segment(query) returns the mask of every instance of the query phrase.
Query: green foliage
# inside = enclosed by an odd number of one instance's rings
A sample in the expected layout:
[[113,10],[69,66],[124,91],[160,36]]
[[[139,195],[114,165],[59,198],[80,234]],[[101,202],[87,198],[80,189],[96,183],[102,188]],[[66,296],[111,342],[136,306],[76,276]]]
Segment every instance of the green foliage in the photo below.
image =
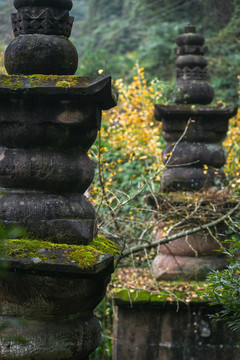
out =
[[[75,18],[72,34],[72,39],[79,52],[79,67],[76,75],[97,75],[98,69],[103,69],[106,74],[111,74],[115,79],[122,78],[131,82],[132,69],[137,60],[145,68],[147,81],[157,77],[163,80],[172,81],[175,77],[174,64],[175,60],[174,49],[176,47],[175,40],[176,35],[183,32],[184,26],[188,23],[196,24],[197,30],[205,35],[206,43],[209,47],[209,72],[218,97],[225,101],[231,101],[237,98],[237,72],[239,61],[239,17],[240,6],[238,0],[218,0],[163,0],[159,1],[153,0],[81,0],[75,2],[71,13]],[[0,50],[3,50],[13,37],[10,20],[10,15],[13,10],[12,0],[0,0],[0,25],[1,41]]]
[[92,0],[86,8],[85,20],[76,19],[76,24],[73,30],[73,40],[80,52],[80,64],[78,74],[85,75],[95,75],[99,69],[103,69],[107,74],[111,74],[115,78],[123,78],[129,82],[132,76],[131,70],[135,62],[139,61],[146,71],[146,76],[149,81],[156,76],[163,80],[171,80],[175,78],[174,64],[175,60],[174,50],[176,46],[175,39],[178,34],[183,32],[184,26],[190,22],[197,25],[197,30],[204,33],[209,50],[208,56],[210,60],[209,71],[218,96],[223,100],[231,100],[237,97],[237,86],[236,73],[239,61],[239,5],[233,0],[226,2],[222,0],[218,3],[212,0],[208,2],[201,0],[192,0],[188,1],[180,0],[163,0],[159,2],[152,0],[129,0],[108,2],[104,0],[98,1]]
[[[138,63],[135,68],[135,74],[131,83],[126,85],[121,79],[116,82],[119,93],[119,103],[118,108],[113,109],[104,116],[100,137],[91,149],[91,154],[98,164],[95,180],[91,193],[92,199],[98,211],[98,219],[102,230],[111,233],[117,232],[123,238],[131,239],[139,237],[144,229],[143,224],[147,227],[152,221],[152,215],[150,209],[144,205],[143,194],[136,196],[133,201],[127,201],[148,182],[150,183],[146,190],[157,191],[159,187],[160,176],[155,176],[154,181],[148,181],[160,168],[161,150],[165,144],[161,135],[160,124],[154,120],[154,102],[166,99],[171,87],[155,79],[148,87],[143,68],[139,68]],[[111,210],[117,208],[115,212]]]
[[12,40],[14,36],[13,35],[11,25],[11,14],[13,11],[14,10],[13,5],[13,1],[11,0],[3,0],[1,1],[0,2],[0,32],[1,36],[0,41],[1,43],[6,44]]
[[210,318],[216,321],[226,321],[229,326],[232,330],[236,330],[240,328],[240,281],[239,283],[240,275],[240,213],[237,221],[233,224],[238,232],[229,240],[225,242],[226,249],[222,247],[222,251],[229,257],[229,264],[226,269],[219,271],[214,271],[210,273],[207,279],[209,285],[207,289],[207,296],[211,298],[210,305],[220,305],[220,310]]
[[210,55],[212,60],[209,63],[209,71],[211,75],[216,94],[222,99],[226,101],[237,101],[238,91],[237,93],[239,66],[240,58],[239,54],[240,42],[239,40],[240,36],[240,5],[235,4],[233,13],[230,21],[223,29],[209,39],[209,46],[211,53]]
[[17,237],[21,235],[23,231],[22,230],[19,226],[13,226],[9,228],[4,227],[0,222],[0,241],[2,241],[13,238]]
[[[6,321],[2,318],[1,320],[0,318],[0,335],[5,332],[5,329],[8,333],[8,329],[12,329],[12,330],[19,326],[23,327],[27,327],[28,325],[28,320],[22,317],[18,318],[13,318]],[[17,346],[18,345],[24,345],[22,346],[28,345],[29,342],[28,341],[24,336],[18,335],[14,335],[12,336],[10,335],[5,337],[5,340]]]
[[177,23],[171,23],[165,21],[161,23],[160,27],[158,23],[147,28],[145,35],[140,44],[139,49],[139,61],[146,71],[148,81],[149,80],[154,77],[154,73],[159,79],[171,79],[175,74],[175,67],[174,65],[175,61],[174,48],[176,47],[175,40],[176,36],[183,32],[184,24],[182,20]]
[[[16,237],[20,236],[23,232],[23,231],[20,227],[16,226],[12,226],[11,228],[5,228],[0,222],[0,256],[4,256],[5,255],[3,250],[4,248],[4,243],[8,240],[6,239],[11,239],[12,237]],[[5,321],[4,319],[0,320],[0,335],[6,330],[9,328],[14,327],[24,322],[25,320],[21,318],[16,320],[16,323],[13,324],[13,321]],[[15,335],[17,336],[12,336],[8,338],[9,343],[10,341],[14,344],[21,344],[26,345],[27,343],[26,339],[24,337]],[[8,270],[8,265],[2,259],[1,264],[0,271],[0,275],[6,275],[6,271]]]
[[120,284],[121,288],[116,286],[111,292],[112,297],[126,304],[127,303],[136,305],[137,304],[151,304],[170,302],[176,302],[181,301],[187,304],[191,301],[191,303],[196,302],[205,302],[203,295],[206,290],[205,282],[187,281],[172,281],[166,282],[162,281],[160,285],[162,290],[152,291],[154,290],[136,289],[128,289],[125,284]]
[[95,352],[90,355],[90,360],[111,360],[112,358],[112,329],[113,325],[112,321],[113,315],[113,310],[112,303],[105,297],[95,310],[94,314],[98,319],[100,321],[100,325],[102,329],[102,336],[101,341],[99,346],[95,351]]
[[[97,76],[100,69],[104,71],[104,75],[114,74],[114,78],[123,78],[127,77],[127,78],[131,77],[131,69],[133,68],[137,58],[136,54],[132,53],[128,53],[123,55],[115,55],[107,50],[103,48],[96,48],[96,50],[90,49],[86,49],[83,53],[79,61],[79,66],[76,75],[81,76]],[[121,64],[121,67],[117,66]]]

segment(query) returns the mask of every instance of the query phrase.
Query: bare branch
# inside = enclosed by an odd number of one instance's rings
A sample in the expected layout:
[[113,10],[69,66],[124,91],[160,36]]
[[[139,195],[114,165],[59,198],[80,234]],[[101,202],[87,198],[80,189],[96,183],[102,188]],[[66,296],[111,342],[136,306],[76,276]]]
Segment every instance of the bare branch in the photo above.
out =
[[127,249],[122,253],[122,257],[126,257],[130,254],[136,253],[145,249],[155,247],[162,244],[166,244],[179,238],[182,237],[199,232],[199,231],[207,229],[216,225],[222,222],[226,219],[228,218],[240,208],[240,200],[234,208],[233,208],[227,213],[218,219],[203,225],[187,230],[181,231],[178,233],[171,236],[167,236],[161,239],[162,240],[155,241],[149,244],[139,245],[133,247],[129,249]]
[[[127,200],[123,201],[112,209],[103,220],[99,225],[99,228],[101,228],[105,222],[108,218],[108,217],[113,216],[114,213],[118,211],[119,208],[127,204],[134,199],[144,191],[148,186],[151,181],[161,172],[166,168],[168,164],[171,159],[171,156],[170,156],[164,166],[154,173],[144,185],[130,197]],[[186,134],[188,130],[189,125],[192,121],[191,117],[188,121],[184,131],[178,140],[173,147],[172,151],[172,155],[176,149],[178,145],[182,140]],[[103,186],[103,184],[100,185]]]

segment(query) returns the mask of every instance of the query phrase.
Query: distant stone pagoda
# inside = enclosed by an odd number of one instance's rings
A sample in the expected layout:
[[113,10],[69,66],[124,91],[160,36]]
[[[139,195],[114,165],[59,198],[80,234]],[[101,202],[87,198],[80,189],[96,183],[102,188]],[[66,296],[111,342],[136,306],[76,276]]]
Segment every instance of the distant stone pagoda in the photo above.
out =
[[93,310],[104,297],[107,284],[114,269],[114,255],[119,254],[118,247],[109,240],[97,236],[97,227],[95,210],[84,194],[92,182],[94,174],[94,166],[87,153],[94,142],[101,124],[102,110],[116,106],[116,96],[112,93],[110,76],[94,77],[78,77],[74,75],[78,65],[78,54],[73,44],[69,41],[73,20],[69,13],[72,7],[72,0],[13,0],[18,13],[12,14],[12,21],[15,38],[5,51],[5,66],[9,75],[0,75],[0,184],[2,195],[0,199],[0,218],[5,226],[19,225],[25,229],[24,238],[11,239],[1,243],[1,256],[0,265],[8,272],[0,275],[0,324],[6,330],[1,331],[0,348],[0,358],[8,360],[33,359],[48,359],[87,360],[91,352],[98,346],[100,339],[100,327],[97,319],[93,315]]
[[[196,32],[195,26],[187,25],[184,34],[177,36],[176,42],[178,46],[176,53],[177,99],[174,105],[155,105],[155,116],[157,120],[162,122],[162,134],[168,144],[163,151],[162,156],[166,169],[162,175],[161,186],[162,194],[148,197],[148,202],[155,210],[163,208],[169,212],[169,217],[164,224],[160,224],[157,234],[157,240],[161,240],[172,225],[176,224],[170,235],[199,226],[204,222],[200,217],[184,222],[184,218],[174,215],[174,211],[169,211],[168,203],[177,211],[186,208],[187,213],[193,211],[196,206],[193,196],[182,193],[200,191],[212,188],[219,189],[223,187],[225,182],[225,175],[221,168],[226,162],[227,155],[221,143],[226,136],[228,128],[228,120],[237,113],[237,106],[215,105],[210,105],[214,95],[213,88],[208,81],[207,68],[207,62],[203,55],[208,51],[204,44],[204,37]],[[168,244],[160,246],[160,253],[153,261],[152,268],[154,276],[158,279],[175,279],[179,277],[184,277],[190,279],[203,279],[210,270],[223,268],[226,264],[226,258],[215,251],[220,249],[218,234],[224,232],[223,226],[216,227],[187,236],[182,237]],[[217,199],[205,199],[198,212],[206,213],[207,206]],[[220,212],[226,212],[231,204],[227,202],[225,208],[219,203],[215,205],[221,208]]]
[[[165,192],[180,190],[199,190],[219,185],[224,181],[225,177],[221,167],[226,163],[226,153],[220,143],[225,139],[228,128],[228,120],[236,114],[237,110],[237,106],[215,106],[209,105],[213,98],[214,92],[212,87],[207,80],[207,61],[203,56],[206,52],[208,48],[204,46],[204,37],[196,32],[195,26],[189,25],[185,27],[185,33],[178,36],[176,40],[178,46],[176,53],[178,57],[176,61],[176,74],[177,78],[176,89],[178,89],[177,101],[177,105],[155,105],[155,116],[157,120],[162,121],[162,133],[164,138],[168,143],[163,152],[163,161],[167,168],[162,177],[161,190]],[[173,152],[172,151],[176,142],[180,139],[185,130],[186,132],[182,140]]]

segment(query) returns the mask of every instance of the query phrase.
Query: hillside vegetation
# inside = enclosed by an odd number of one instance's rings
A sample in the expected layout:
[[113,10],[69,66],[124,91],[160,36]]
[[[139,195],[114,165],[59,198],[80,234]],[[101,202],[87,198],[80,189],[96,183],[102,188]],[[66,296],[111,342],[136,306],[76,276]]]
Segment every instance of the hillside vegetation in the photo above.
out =
[[[199,32],[205,35],[206,43],[209,47],[208,57],[209,61],[209,71],[218,94],[225,100],[237,99],[237,74],[239,65],[240,7],[238,0],[217,0],[121,0],[75,0],[72,14],[75,18],[72,39],[79,51],[79,64],[78,75],[96,75],[99,69],[103,69],[107,74],[111,74],[115,79],[123,78],[127,81],[131,80],[133,67],[137,61],[145,69],[147,80],[151,80],[156,77],[162,80],[173,81],[175,77],[174,66],[175,57],[174,52],[176,35],[183,32],[184,26],[190,22],[196,25]],[[10,21],[10,15],[13,10],[12,0],[0,0],[0,32],[1,36],[0,45],[2,49],[13,38]]]

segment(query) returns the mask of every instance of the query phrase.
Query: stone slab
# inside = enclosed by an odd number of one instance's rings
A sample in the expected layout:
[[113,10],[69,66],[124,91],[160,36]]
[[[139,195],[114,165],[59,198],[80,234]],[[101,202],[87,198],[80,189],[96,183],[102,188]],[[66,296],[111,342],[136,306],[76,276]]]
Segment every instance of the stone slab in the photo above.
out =
[[76,99],[85,102],[90,101],[93,103],[97,103],[102,110],[106,110],[116,106],[117,96],[112,90],[111,81],[111,76],[87,77],[81,77],[69,75],[33,75],[29,76],[17,75],[0,75],[0,95],[2,99],[11,97],[26,98],[32,98],[41,96],[54,98],[52,97],[64,98],[64,100],[71,100]]
[[113,360],[120,360],[126,359],[137,360],[194,360],[238,360],[240,357],[240,349],[237,343],[240,339],[238,333],[231,332],[227,326],[223,323],[212,324],[209,319],[208,314],[214,312],[217,308],[210,307],[206,304],[199,303],[186,305],[166,302],[158,305],[144,305],[136,306],[134,303],[117,306],[114,319],[114,331]]

